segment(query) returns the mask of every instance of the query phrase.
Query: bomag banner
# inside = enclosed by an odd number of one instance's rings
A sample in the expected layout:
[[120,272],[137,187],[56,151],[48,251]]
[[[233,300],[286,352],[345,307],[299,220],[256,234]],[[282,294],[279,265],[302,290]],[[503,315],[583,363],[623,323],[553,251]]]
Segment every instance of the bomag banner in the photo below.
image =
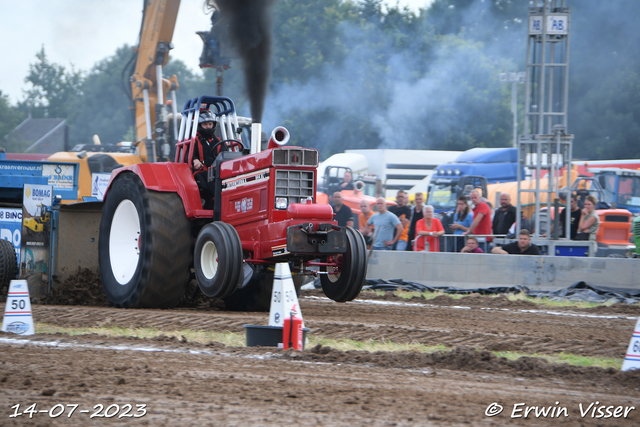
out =
[[39,297],[44,296],[48,283],[50,252],[51,216],[52,196],[52,186],[46,185],[25,184],[23,195],[22,226],[22,235],[20,263],[20,278],[27,280],[31,297]]

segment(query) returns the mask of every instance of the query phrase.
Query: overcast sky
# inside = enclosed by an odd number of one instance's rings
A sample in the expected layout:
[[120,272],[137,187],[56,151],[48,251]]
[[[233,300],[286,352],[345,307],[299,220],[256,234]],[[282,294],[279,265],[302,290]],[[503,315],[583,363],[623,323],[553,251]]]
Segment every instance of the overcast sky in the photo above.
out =
[[[73,66],[76,70],[87,71],[98,61],[113,55],[117,49],[125,44],[133,45],[137,42],[142,16],[142,0],[0,0],[0,89],[4,95],[9,95],[11,104],[24,99],[23,91],[29,87],[24,81],[29,71],[29,65],[36,62],[36,53],[44,46],[48,61],[63,66],[68,70]],[[171,53],[172,58],[181,59],[192,70],[197,71],[202,42],[195,32],[208,30],[210,26],[209,15],[204,15],[203,0],[182,0],[176,23],[173,40],[175,48]],[[387,0],[383,3],[405,5],[416,11],[433,0]]]

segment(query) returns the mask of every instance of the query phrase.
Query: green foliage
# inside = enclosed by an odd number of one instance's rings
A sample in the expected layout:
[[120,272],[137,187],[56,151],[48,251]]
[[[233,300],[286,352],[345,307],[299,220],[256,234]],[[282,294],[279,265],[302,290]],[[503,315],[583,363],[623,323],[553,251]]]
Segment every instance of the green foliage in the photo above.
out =
[[354,6],[351,1],[330,0],[316,1],[282,0],[277,3],[274,13],[274,49],[272,78],[274,81],[297,82],[307,82],[310,78],[317,77],[323,67],[336,65],[343,59],[345,47],[339,37],[339,26],[353,10]]
[[43,46],[40,51],[36,54],[37,62],[31,65],[25,81],[32,84],[32,89],[26,91],[27,99],[18,105],[21,109],[30,111],[34,118],[44,117],[55,118],[67,118],[70,112],[70,105],[81,95],[80,84],[82,80],[82,74],[74,70],[67,72],[64,66],[50,63],[47,59]]
[[[511,138],[508,96],[498,81],[499,64],[506,63],[483,54],[483,44],[473,43],[457,35],[444,36],[435,34],[425,15],[416,16],[413,12],[392,7],[383,13],[379,0],[371,0],[352,5],[341,24],[333,26],[330,38],[320,40],[341,52],[296,75],[303,78],[279,78],[274,72],[265,115],[267,121],[287,126],[291,132],[292,143],[319,148],[323,158],[346,149],[361,148],[407,148],[463,150],[478,146],[492,147],[509,145]],[[283,8],[278,16],[287,22],[305,21],[306,16],[288,15],[290,8]],[[318,6],[313,1],[296,2],[299,12]],[[275,63],[288,63],[287,56],[277,49]],[[318,48],[314,59],[324,55],[323,48]]]
[[[70,142],[71,146],[78,144],[90,144],[94,134],[98,134],[103,144],[116,144],[121,141],[135,141],[135,119],[130,92],[129,79],[129,61],[134,53],[130,46],[126,45],[116,50],[114,55],[96,64],[88,74],[81,84],[81,90],[83,95],[74,106],[73,113],[69,118],[70,134]],[[180,86],[178,94],[199,93],[211,93],[211,89],[204,87],[202,77],[196,75],[186,67],[182,61],[169,61],[164,70],[164,74],[167,78],[174,74],[177,76]],[[187,96],[177,96],[179,111],[187,100]]]
[[640,14],[640,2],[628,0],[615,2],[603,2],[596,0],[583,0],[572,9],[571,34],[571,55],[568,116],[569,130],[575,135],[573,152],[575,157],[585,159],[640,158],[640,145],[637,140],[640,133],[640,41],[640,33],[637,29],[637,18]]
[[4,147],[6,152],[22,152],[24,149],[23,145],[16,141],[5,139],[6,136],[18,125],[26,118],[26,114],[25,114],[16,108],[10,106],[8,95],[3,95],[0,89],[0,147]]
[[77,99],[73,106],[73,112],[68,118],[70,141],[72,147],[78,144],[91,144],[93,135],[97,134],[103,144],[115,144],[123,140],[123,137],[133,125],[132,113],[129,109],[130,99],[123,89],[122,71],[131,55],[131,47],[125,46],[118,49],[114,55],[97,63],[83,80],[80,86],[82,96]]

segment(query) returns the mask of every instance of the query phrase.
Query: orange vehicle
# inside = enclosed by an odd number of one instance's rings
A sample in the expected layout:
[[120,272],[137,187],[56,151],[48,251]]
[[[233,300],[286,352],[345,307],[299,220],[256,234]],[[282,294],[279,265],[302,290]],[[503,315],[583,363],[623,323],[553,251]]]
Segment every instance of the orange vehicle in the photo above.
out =
[[[318,183],[316,197],[317,203],[325,204],[329,204],[331,195],[335,192],[339,190],[339,186],[345,173],[348,172],[354,177],[354,190],[341,190],[343,198],[343,203],[350,208],[354,214],[361,214],[360,203],[364,199],[370,204],[373,211],[377,210],[375,203],[377,198],[383,194],[381,180],[374,175],[354,175],[352,168],[341,166],[327,166],[324,170],[324,174],[320,179]],[[386,201],[389,207],[397,204],[391,201]]]

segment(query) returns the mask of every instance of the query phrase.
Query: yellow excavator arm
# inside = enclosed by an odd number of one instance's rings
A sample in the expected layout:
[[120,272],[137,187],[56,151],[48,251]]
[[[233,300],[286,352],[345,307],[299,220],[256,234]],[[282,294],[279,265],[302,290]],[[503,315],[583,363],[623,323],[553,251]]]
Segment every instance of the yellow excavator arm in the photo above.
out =
[[[180,0],[146,0],[144,4],[143,17],[134,71],[131,77],[131,91],[135,108],[136,135],[139,154],[143,162],[154,162],[159,158],[168,160],[169,148],[167,138],[166,117],[161,117],[166,114],[166,95],[178,88],[178,82],[175,74],[168,79],[162,78],[162,68],[168,61],[169,51],[173,48],[172,39],[178,12],[180,5]],[[172,103],[175,108],[175,92],[172,92],[173,99]]]

